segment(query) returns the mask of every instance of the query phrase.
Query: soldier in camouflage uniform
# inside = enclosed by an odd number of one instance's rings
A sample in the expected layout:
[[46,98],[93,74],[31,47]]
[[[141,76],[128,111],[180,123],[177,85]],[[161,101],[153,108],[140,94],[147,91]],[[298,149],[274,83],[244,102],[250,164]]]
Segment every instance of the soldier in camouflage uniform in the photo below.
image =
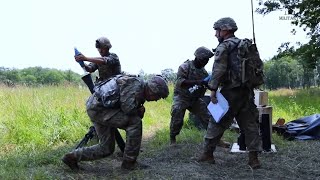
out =
[[211,91],[211,100],[213,103],[217,103],[216,92],[221,84],[221,93],[229,103],[229,110],[219,123],[209,122],[204,144],[203,152],[198,159],[199,162],[207,162],[214,163],[214,159],[213,152],[224,132],[231,124],[234,118],[236,119],[240,128],[245,134],[245,143],[249,152],[249,160],[248,165],[253,169],[261,167],[258,157],[258,152],[262,151],[261,144],[261,140],[259,136],[258,121],[258,112],[254,103],[254,95],[253,90],[242,85],[240,81],[235,80],[237,70],[233,68],[232,62],[237,61],[237,46],[240,41],[233,33],[238,29],[236,23],[232,18],[226,17],[227,18],[222,18],[215,22],[213,27],[216,31],[215,36],[218,38],[219,44],[216,49],[211,81],[209,83],[209,88]]
[[[203,121],[207,122],[212,118],[207,108],[207,104],[202,99],[206,91],[207,82],[203,81],[208,75],[208,74],[204,67],[208,62],[210,58],[214,55],[208,48],[204,47],[200,47],[194,52],[195,59],[191,61],[189,60],[185,61],[181,66],[180,64],[177,74],[177,80],[174,91],[173,103],[171,111],[170,134],[170,144],[175,146],[176,142],[176,137],[180,132],[182,128],[184,116],[187,109],[191,112],[198,116]],[[228,148],[229,144],[228,143],[221,141],[220,145]],[[194,91],[189,91],[189,88],[195,87],[194,86],[198,88]]]
[[121,67],[120,62],[118,56],[114,53],[110,53],[109,51],[112,46],[108,38],[104,37],[100,37],[102,38],[97,39],[95,45],[101,56],[102,57],[87,57],[81,54],[82,55],[75,56],[75,60],[78,61],[86,61],[90,62],[89,64],[85,64],[85,67],[86,71],[91,72],[98,70],[99,74],[99,78],[98,81],[102,81],[114,75],[120,74],[121,72]]
[[101,37],[96,40],[95,45],[101,57],[87,57],[82,54],[75,56],[75,60],[78,61],[86,61],[90,62],[89,64],[85,64],[85,68],[87,72],[94,72],[98,69],[99,77],[94,84],[97,84],[113,76],[117,75],[121,73],[121,65],[118,56],[114,53],[109,52],[112,46],[109,39],[105,37]]
[[98,100],[94,93],[87,101],[87,113],[93,123],[100,141],[99,144],[88,147],[85,147],[78,149],[66,154],[61,160],[72,169],[79,170],[78,161],[86,161],[100,159],[111,155],[115,149],[115,128],[125,129],[126,133],[126,141],[122,165],[120,166],[124,169],[132,170],[138,167],[143,168],[140,163],[138,164],[136,160],[139,154],[142,137],[142,120],[145,110],[143,105],[145,101],[156,101],[162,98],[166,98],[169,93],[168,87],[165,80],[160,76],[155,76],[146,82],[137,77],[127,76],[117,76],[116,83],[120,89],[119,98],[119,105],[113,108],[106,108],[99,98]]

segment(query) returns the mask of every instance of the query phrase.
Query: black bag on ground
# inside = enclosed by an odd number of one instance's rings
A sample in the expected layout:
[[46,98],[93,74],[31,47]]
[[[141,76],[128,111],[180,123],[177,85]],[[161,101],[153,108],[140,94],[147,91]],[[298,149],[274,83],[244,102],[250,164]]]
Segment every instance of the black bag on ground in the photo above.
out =
[[283,133],[284,137],[290,140],[298,139],[299,140],[319,140],[320,138],[320,114],[313,114],[315,115],[308,116],[291,121],[285,124],[285,132]]

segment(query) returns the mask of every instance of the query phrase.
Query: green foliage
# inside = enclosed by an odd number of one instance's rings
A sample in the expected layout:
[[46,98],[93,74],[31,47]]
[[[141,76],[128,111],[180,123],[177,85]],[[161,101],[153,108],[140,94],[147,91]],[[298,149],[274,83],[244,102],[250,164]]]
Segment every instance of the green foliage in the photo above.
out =
[[3,82],[1,83],[8,84],[5,82],[11,82],[14,84],[35,85],[57,85],[65,83],[69,83],[78,84],[80,83],[80,75],[70,70],[64,71],[53,69],[38,67],[31,67],[19,70],[17,69],[12,69],[1,67],[0,68],[0,83]]
[[285,56],[278,59],[273,59],[264,63],[264,72],[266,77],[265,86],[267,89],[288,88],[300,87],[303,71],[301,66],[296,59],[291,58],[293,57],[287,56]]
[[306,87],[319,86],[320,82],[320,70],[319,72],[320,66],[320,61],[317,61],[315,65],[312,65],[316,68],[312,69],[305,66],[306,61],[301,60],[300,57],[296,57],[288,55],[276,57],[264,63],[264,72],[266,80],[265,84],[265,88],[269,89],[286,88],[295,88]]
[[262,7],[257,9],[257,12],[261,14],[267,14],[273,11],[285,9],[288,11],[288,14],[292,14],[295,18],[292,22],[293,24],[298,25],[301,27],[303,26],[306,28],[310,28],[310,32],[309,35],[313,35],[319,37],[319,22],[320,12],[319,10],[320,6],[320,2],[317,0],[289,0],[259,0],[259,5]]
[[[320,25],[319,21],[320,13],[320,1],[316,0],[303,0],[305,1],[297,0],[271,0],[259,0],[260,8],[257,9],[257,12],[264,15],[269,13],[273,11],[282,10],[287,10],[289,15],[290,14],[294,17],[291,23],[297,26],[303,27],[304,31],[308,30],[307,34],[311,38],[309,42],[295,49],[293,47],[289,47],[289,43],[285,43],[280,46],[279,50],[279,54],[274,58],[279,58],[284,55],[285,56],[293,56],[297,57],[299,62],[303,67],[305,72],[315,69],[316,64],[320,59]],[[282,48],[286,49],[283,51],[280,49]],[[305,74],[305,80],[308,80]],[[292,32],[294,33],[297,31],[293,30]]]
[[316,44],[312,42],[310,42],[301,46],[296,50],[294,55],[298,57],[300,60],[301,65],[302,65],[307,68],[312,69],[316,67],[317,61],[319,61],[320,59],[320,51],[319,44]]
[[[161,70],[161,75],[166,78],[166,80],[170,83],[175,83],[176,79],[176,73],[172,70],[174,69],[166,68],[168,69]],[[138,74],[141,77],[145,80],[147,80],[151,77],[155,75],[156,74],[148,74],[146,73],[142,70],[140,70]]]
[[165,69],[161,71],[161,75],[165,77],[168,81],[173,82],[175,82],[176,78],[176,73],[174,73],[173,69]]
[[29,74],[27,75],[23,78],[25,80],[22,82],[28,85],[32,85],[36,84],[37,80],[38,79],[34,76]]

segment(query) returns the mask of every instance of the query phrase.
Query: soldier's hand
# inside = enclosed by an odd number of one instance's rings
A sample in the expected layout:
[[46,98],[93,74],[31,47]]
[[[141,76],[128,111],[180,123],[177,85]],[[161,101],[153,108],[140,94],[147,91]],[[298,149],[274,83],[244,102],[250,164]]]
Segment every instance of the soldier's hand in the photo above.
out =
[[210,88],[209,87],[208,85],[210,80],[211,80],[212,76],[210,75],[208,76],[202,80],[202,85],[206,87],[206,88]]
[[194,82],[195,85],[203,86],[204,85],[202,80],[195,80],[195,84]]
[[145,107],[144,106],[140,106],[142,107],[138,108],[137,112],[139,117],[142,119],[143,119],[145,111]]
[[211,102],[214,104],[218,103],[218,101],[216,95],[216,91],[211,91]]
[[74,56],[76,61],[85,61],[88,59],[83,55],[81,54],[77,56]]
[[201,83],[202,80],[188,80],[188,83],[187,84],[192,87],[192,86],[197,85],[201,85],[202,81]]
[[208,81],[202,80],[201,83],[201,85],[207,88],[208,88]]

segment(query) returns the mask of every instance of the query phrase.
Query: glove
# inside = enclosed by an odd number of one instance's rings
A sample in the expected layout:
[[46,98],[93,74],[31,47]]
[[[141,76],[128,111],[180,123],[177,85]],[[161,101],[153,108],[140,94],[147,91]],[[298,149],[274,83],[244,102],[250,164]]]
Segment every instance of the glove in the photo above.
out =
[[212,76],[210,75],[208,76],[202,80],[201,84],[206,87],[208,88],[208,84],[211,79]]
[[201,83],[202,86],[208,87],[208,81],[202,80]]

